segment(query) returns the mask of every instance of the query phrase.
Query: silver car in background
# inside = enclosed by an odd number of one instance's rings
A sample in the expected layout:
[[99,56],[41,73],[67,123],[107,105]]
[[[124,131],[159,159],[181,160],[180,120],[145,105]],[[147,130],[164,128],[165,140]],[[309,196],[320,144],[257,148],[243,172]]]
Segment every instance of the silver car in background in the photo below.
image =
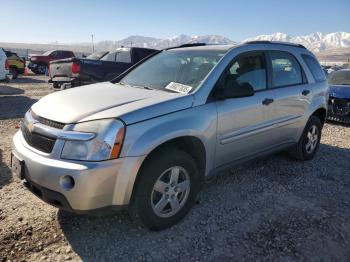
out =
[[324,73],[314,55],[301,45],[266,42],[250,42],[236,46],[224,45],[181,47],[164,50],[133,67],[113,81],[86,86],[48,95],[33,105],[26,115],[20,130],[13,137],[12,169],[31,191],[48,203],[68,211],[80,213],[103,210],[107,208],[118,209],[126,207],[150,229],[158,230],[171,226],[184,217],[193,205],[205,179],[232,165],[260,156],[287,149],[297,159],[308,160],[314,157],[320,142],[322,127],[326,118],[328,87]]

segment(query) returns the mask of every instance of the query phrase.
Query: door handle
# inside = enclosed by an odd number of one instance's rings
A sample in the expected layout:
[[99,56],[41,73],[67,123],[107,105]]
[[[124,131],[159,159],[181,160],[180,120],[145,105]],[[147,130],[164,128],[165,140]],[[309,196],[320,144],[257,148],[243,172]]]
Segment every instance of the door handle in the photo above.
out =
[[265,98],[262,102],[263,105],[268,105],[274,102],[274,99],[270,98]]
[[310,90],[303,90],[302,93],[302,95],[307,96],[310,92]]

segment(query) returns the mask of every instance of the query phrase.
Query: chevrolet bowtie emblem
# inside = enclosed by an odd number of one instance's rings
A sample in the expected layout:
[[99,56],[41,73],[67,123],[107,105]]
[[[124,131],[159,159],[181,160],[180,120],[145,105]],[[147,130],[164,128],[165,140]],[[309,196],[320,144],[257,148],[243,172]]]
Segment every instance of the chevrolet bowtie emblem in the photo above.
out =
[[31,134],[34,130],[34,124],[32,123],[28,123],[27,126],[27,128]]

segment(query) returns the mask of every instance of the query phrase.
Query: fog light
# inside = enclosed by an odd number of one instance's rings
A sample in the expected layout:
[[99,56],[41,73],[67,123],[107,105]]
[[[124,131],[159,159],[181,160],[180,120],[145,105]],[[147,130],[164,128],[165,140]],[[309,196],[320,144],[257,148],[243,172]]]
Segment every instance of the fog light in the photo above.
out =
[[69,190],[73,188],[75,184],[75,182],[73,178],[71,176],[68,175],[60,177],[59,183],[61,187],[65,189],[65,190]]

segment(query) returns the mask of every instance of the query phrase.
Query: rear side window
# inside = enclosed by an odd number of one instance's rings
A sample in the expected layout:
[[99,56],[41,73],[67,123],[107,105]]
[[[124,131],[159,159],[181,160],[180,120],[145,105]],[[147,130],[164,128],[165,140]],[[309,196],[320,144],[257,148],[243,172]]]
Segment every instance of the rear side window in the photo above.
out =
[[130,51],[121,51],[116,53],[116,62],[127,63],[131,63],[131,58]]
[[313,76],[316,82],[322,82],[326,80],[326,76],[325,76],[324,72],[321,67],[317,60],[313,57],[312,56],[303,54],[303,56],[302,54],[303,59],[307,65]]
[[116,52],[110,52],[110,53],[104,56],[101,60],[106,61],[111,61],[115,62]]
[[300,65],[296,59],[290,54],[286,52],[280,51],[271,51],[270,56],[272,68],[272,87],[279,87],[295,85],[302,84],[303,80],[302,73]]

